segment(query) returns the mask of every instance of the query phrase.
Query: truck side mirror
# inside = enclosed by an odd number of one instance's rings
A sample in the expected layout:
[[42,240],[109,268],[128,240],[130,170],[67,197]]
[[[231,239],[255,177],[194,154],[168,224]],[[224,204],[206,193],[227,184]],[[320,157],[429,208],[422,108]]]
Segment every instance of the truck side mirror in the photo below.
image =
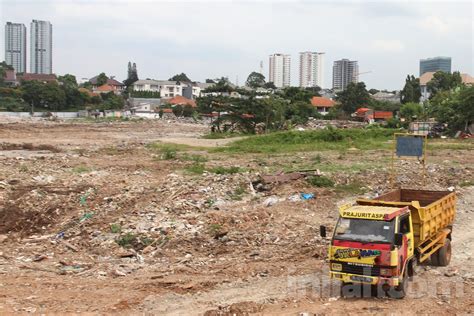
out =
[[327,234],[326,233],[326,226],[322,225],[320,225],[320,237],[325,238],[326,238]]
[[397,246],[402,246],[403,244],[403,234],[401,233],[396,233],[395,236],[394,241],[394,245]]

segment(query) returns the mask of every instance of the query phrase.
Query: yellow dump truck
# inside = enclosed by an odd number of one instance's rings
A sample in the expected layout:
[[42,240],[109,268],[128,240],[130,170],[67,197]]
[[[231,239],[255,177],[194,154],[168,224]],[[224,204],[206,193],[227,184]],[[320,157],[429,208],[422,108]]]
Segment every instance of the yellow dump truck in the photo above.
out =
[[[348,293],[356,286],[370,285],[372,293],[375,290],[383,291],[392,297],[401,298],[405,296],[407,283],[410,277],[414,275],[416,265],[428,260],[433,265],[445,266],[449,264],[451,256],[451,235],[455,212],[456,197],[455,192],[399,189],[372,199],[357,199],[355,204],[342,206],[339,211],[340,215],[333,234],[329,251],[330,271],[331,278],[337,279],[342,282],[341,291],[342,296]],[[320,230],[322,238],[326,236],[326,228],[321,225]]]

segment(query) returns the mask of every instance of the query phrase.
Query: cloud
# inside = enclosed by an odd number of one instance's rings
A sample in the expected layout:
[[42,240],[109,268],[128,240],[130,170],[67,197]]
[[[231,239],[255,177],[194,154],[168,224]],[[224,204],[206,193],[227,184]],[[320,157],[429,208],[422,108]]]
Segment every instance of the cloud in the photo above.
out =
[[448,23],[442,19],[437,16],[429,16],[424,18],[419,22],[419,26],[424,29],[430,31],[444,34],[450,31],[450,27]]
[[376,40],[372,42],[372,48],[379,51],[388,52],[401,52],[405,50],[405,46],[404,43],[399,40]]

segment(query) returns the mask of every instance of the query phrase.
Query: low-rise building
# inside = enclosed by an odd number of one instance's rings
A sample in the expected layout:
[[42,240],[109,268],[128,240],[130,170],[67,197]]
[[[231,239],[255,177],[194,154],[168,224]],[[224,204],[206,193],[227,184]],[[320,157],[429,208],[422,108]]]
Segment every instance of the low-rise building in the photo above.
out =
[[[111,86],[113,91],[117,93],[120,93],[124,91],[125,89],[125,85],[122,83],[116,80],[112,77],[113,78],[108,78],[106,83],[103,85],[106,85]],[[94,78],[89,79],[90,84],[91,83],[93,91],[96,92],[95,90],[99,88],[99,85],[97,81],[98,76],[92,77]]]
[[378,101],[384,101],[394,103],[400,103],[400,93],[398,92],[395,93],[389,92],[380,91],[371,96],[373,97],[372,98]]
[[190,98],[194,99],[202,96],[202,91],[214,84],[206,83],[188,83],[176,81],[162,80],[147,79],[145,80],[140,80],[136,81],[133,85],[133,91],[144,91],[159,92],[161,97],[168,98],[172,98],[178,96],[184,96],[189,99]]
[[[422,102],[430,98],[430,93],[428,89],[428,82],[432,80],[434,76],[435,72],[426,72],[420,76],[419,81],[420,81],[421,97],[420,101]],[[462,82],[466,85],[474,85],[474,77],[473,77],[466,73],[462,74],[461,75]]]
[[356,110],[357,111],[351,115],[357,120],[369,123],[380,122],[384,122],[392,118],[393,118],[393,113],[390,111],[378,111],[368,108],[363,107],[365,108],[360,108]]
[[14,86],[18,85],[19,82],[17,80],[16,74],[14,69],[5,69],[5,74],[3,79],[5,84],[8,86]]
[[328,98],[313,96],[311,100],[311,104],[315,107],[316,107],[319,114],[325,115],[328,113],[331,108],[335,106],[336,102]]
[[58,82],[57,78],[55,74],[46,74],[28,73],[24,73],[22,74],[18,74],[17,77],[17,81],[21,83],[21,81],[38,81],[44,83],[54,82]]

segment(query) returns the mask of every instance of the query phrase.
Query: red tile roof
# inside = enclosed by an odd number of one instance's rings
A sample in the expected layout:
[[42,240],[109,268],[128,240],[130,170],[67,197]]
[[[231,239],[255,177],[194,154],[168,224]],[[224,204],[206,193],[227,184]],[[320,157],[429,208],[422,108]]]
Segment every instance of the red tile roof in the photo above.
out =
[[176,105],[189,105],[192,107],[196,107],[196,103],[195,101],[182,96],[180,96],[178,95],[168,100],[168,103]]
[[56,82],[57,80],[56,75],[54,74],[43,74],[29,73],[25,73],[23,74],[19,74],[17,75],[18,81],[22,81],[23,80],[28,81],[37,80],[35,81],[50,82]]
[[356,114],[359,115],[363,115],[368,111],[370,111],[370,109],[368,108],[360,108],[356,110]]
[[[108,78],[106,84],[114,86],[124,86],[124,84],[114,79]],[[88,81],[93,85],[97,85],[97,80],[98,76],[96,76],[92,78]]]
[[100,92],[107,92],[116,91],[116,87],[108,84],[103,84],[105,85],[100,86],[95,89],[95,91]]
[[336,102],[328,98],[313,96],[311,100],[311,104],[316,107],[332,107],[334,106]]
[[388,119],[393,117],[393,113],[389,111],[375,111],[373,115],[373,118],[376,119]]

